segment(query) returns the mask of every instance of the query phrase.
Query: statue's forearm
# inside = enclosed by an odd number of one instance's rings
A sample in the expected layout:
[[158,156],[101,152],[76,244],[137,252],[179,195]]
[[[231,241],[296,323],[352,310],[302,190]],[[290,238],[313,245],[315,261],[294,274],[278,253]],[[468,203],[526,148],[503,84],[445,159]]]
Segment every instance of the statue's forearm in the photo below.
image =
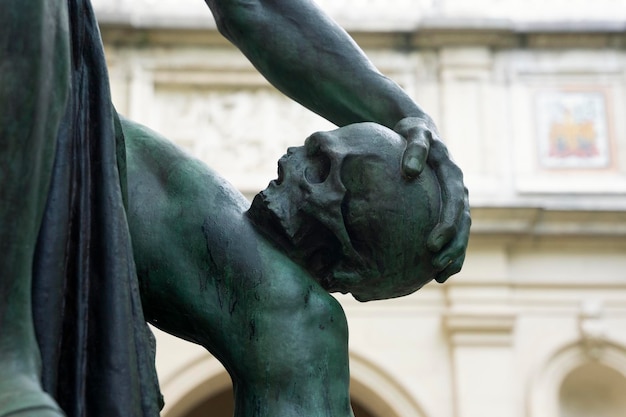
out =
[[216,18],[220,31],[241,50],[267,79],[285,94],[336,124],[341,125],[362,121],[373,121],[392,128],[400,119],[410,116],[423,116],[423,112],[397,84],[380,74],[346,32],[308,0],[299,0],[284,2],[273,0],[243,0],[239,1],[207,0]]

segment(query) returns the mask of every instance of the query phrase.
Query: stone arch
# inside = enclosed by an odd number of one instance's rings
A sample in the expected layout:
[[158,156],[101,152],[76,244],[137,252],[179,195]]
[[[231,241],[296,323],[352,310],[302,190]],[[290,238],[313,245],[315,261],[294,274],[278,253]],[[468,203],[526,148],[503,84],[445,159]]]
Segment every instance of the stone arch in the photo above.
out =
[[357,354],[350,352],[351,396],[369,409],[375,414],[384,417],[427,417],[423,409],[412,395],[396,380],[383,369],[374,363]]
[[603,364],[595,362],[589,362],[575,369],[566,376],[560,388],[559,398],[560,408],[559,416],[564,417],[623,417],[626,406],[626,377],[621,373]]
[[561,389],[567,378],[577,370],[591,364],[613,371],[626,379],[626,349],[619,345],[608,342],[603,343],[601,347],[597,347],[590,351],[584,341],[566,345],[549,357],[530,380],[527,396],[526,417],[560,417],[560,407]]
[[[350,353],[351,377],[351,397],[373,414],[382,417],[427,417],[421,407],[406,389],[405,389],[380,367],[358,355]],[[162,390],[166,393],[165,406],[162,412],[162,417],[183,417],[192,410],[207,399],[230,389],[231,385],[230,378],[219,361],[210,355],[206,355],[188,364],[176,372],[174,376],[163,383]]]

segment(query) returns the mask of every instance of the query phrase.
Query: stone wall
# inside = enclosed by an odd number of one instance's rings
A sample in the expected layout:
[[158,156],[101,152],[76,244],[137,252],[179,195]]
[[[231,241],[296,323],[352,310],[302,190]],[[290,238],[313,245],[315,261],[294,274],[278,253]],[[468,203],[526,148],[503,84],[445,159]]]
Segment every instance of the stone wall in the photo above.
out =
[[[618,209],[626,207],[626,125],[619,115],[625,113],[626,85],[626,36],[617,32],[588,33],[531,31],[521,33],[503,28],[430,28],[412,32],[384,33],[374,32],[354,34],[380,70],[401,84],[437,120],[444,140],[465,172],[474,206],[537,206]],[[235,49],[224,42],[214,30],[175,30],[104,27],[111,74],[118,110],[152,127],[191,150],[249,194],[258,191],[275,175],[275,163],[288,145],[297,144],[314,131],[333,127],[276,92]]]

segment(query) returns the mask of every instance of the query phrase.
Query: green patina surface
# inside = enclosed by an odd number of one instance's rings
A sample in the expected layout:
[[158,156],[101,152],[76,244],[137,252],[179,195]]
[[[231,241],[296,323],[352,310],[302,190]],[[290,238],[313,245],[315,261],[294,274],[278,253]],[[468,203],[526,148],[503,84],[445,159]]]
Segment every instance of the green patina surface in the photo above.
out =
[[0,15],[0,328],[0,416],[157,416],[160,402],[154,369],[152,343],[145,320],[173,334],[202,345],[222,361],[233,378],[238,416],[349,416],[347,326],[343,312],[329,291],[351,292],[362,301],[408,294],[434,278],[442,282],[461,268],[469,233],[469,212],[460,170],[451,162],[430,118],[393,82],[379,73],[344,31],[307,0],[288,2],[207,0],[222,33],[242,51],[263,75],[285,94],[343,128],[308,138],[305,147],[291,149],[282,161],[281,176],[254,200],[252,206],[220,176],[148,129],[118,117],[111,104],[107,74],[97,25],[88,0],[24,1],[7,0]]

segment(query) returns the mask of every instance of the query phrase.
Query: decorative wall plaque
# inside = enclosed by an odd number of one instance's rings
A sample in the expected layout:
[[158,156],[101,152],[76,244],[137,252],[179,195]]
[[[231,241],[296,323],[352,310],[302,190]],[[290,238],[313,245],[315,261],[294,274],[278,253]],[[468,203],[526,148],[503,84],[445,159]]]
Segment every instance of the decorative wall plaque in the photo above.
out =
[[537,124],[539,163],[541,167],[552,169],[589,169],[608,168],[610,164],[610,141],[607,111],[607,100],[603,90],[573,91],[564,90],[558,91],[541,91],[537,93],[535,107]]

